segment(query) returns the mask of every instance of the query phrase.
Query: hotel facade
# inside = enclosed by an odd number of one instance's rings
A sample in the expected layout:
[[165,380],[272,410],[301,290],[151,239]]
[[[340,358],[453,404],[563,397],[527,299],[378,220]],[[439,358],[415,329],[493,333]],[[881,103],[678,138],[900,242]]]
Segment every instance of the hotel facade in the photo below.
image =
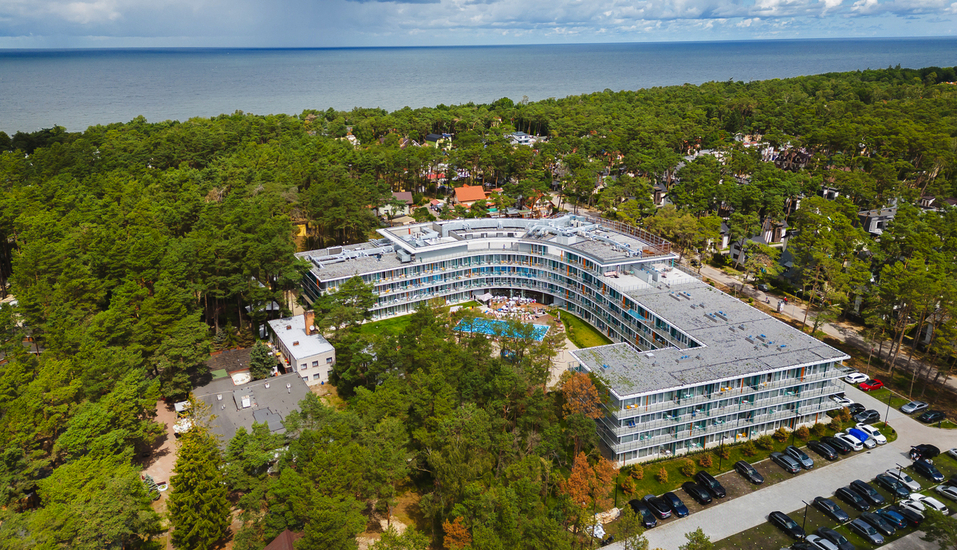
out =
[[313,265],[303,280],[304,296],[313,301],[356,275],[373,286],[377,299],[371,310],[373,320],[411,313],[421,303],[438,297],[453,305],[487,293],[530,297],[576,314],[617,344],[574,351],[577,370],[593,372],[606,381],[610,392],[605,417],[599,421],[599,433],[604,449],[620,463],[642,461],[754,437],[785,426],[790,429],[821,420],[826,412],[837,405],[828,397],[840,391],[837,366],[848,356],[717,290],[677,267],[670,243],[637,228],[602,219],[569,215],[552,219],[476,219],[435,222],[378,230],[382,238],[365,243],[299,253]]

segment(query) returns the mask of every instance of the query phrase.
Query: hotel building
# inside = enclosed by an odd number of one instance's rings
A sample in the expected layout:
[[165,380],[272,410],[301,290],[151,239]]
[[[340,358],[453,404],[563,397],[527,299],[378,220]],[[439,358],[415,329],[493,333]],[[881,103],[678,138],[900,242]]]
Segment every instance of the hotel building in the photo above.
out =
[[675,265],[677,258],[668,242],[641,230],[612,221],[569,215],[553,219],[476,219],[435,222],[378,230],[382,238],[367,243],[299,253],[313,265],[302,283],[305,296],[312,301],[356,275],[373,286],[378,299],[370,312],[375,320],[413,312],[419,303],[438,297],[455,304],[486,293],[532,297],[576,314],[618,344],[574,351],[579,370],[594,372],[607,382],[610,394],[605,417],[599,421],[599,434],[606,451],[621,463],[640,461],[716,445],[820,420],[825,412],[837,405],[827,397],[840,391],[836,366],[848,356],[709,286]]

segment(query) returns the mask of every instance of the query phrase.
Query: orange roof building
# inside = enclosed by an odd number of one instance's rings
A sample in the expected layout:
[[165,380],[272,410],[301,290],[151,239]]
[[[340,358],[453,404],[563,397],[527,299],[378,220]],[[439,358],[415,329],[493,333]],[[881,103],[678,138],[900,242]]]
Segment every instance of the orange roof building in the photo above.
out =
[[464,206],[469,207],[478,200],[484,200],[487,198],[483,186],[468,186],[466,185],[455,189],[455,194],[456,202]]

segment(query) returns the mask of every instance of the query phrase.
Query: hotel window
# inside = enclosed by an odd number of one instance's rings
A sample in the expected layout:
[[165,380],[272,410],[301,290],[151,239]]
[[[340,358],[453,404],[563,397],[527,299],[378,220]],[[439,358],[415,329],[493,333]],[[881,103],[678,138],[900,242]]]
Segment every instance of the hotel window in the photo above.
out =
[[300,365],[300,370],[305,370],[309,367],[306,366],[308,365],[304,363]]
[[313,380],[320,380],[321,378],[321,374],[317,374],[319,373],[313,375]]
[[333,359],[332,357],[328,357],[327,359],[326,357],[326,364],[331,364],[333,363]]
[[312,364],[313,367],[317,367],[319,366],[319,362],[317,361],[313,361]]

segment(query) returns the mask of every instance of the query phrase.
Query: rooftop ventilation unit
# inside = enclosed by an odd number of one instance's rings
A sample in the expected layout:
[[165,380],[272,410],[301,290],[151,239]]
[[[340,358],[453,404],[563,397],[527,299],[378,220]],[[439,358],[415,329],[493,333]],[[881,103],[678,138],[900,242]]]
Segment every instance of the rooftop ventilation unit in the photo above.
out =
[[785,344],[781,344],[777,347],[781,350],[783,350],[788,346]]
[[757,336],[758,339],[762,341],[766,341],[767,340],[767,336],[765,334],[761,334]]
[[745,326],[744,324],[740,324],[738,327],[741,331],[745,330]]
[[745,338],[745,340],[748,342],[754,344],[755,342],[755,337],[751,335],[750,335]]
[[715,315],[723,320],[727,321],[728,320],[728,316],[722,311],[718,311]]
[[679,363],[683,363],[691,359],[692,358],[688,355],[683,355],[677,359],[676,362]]

